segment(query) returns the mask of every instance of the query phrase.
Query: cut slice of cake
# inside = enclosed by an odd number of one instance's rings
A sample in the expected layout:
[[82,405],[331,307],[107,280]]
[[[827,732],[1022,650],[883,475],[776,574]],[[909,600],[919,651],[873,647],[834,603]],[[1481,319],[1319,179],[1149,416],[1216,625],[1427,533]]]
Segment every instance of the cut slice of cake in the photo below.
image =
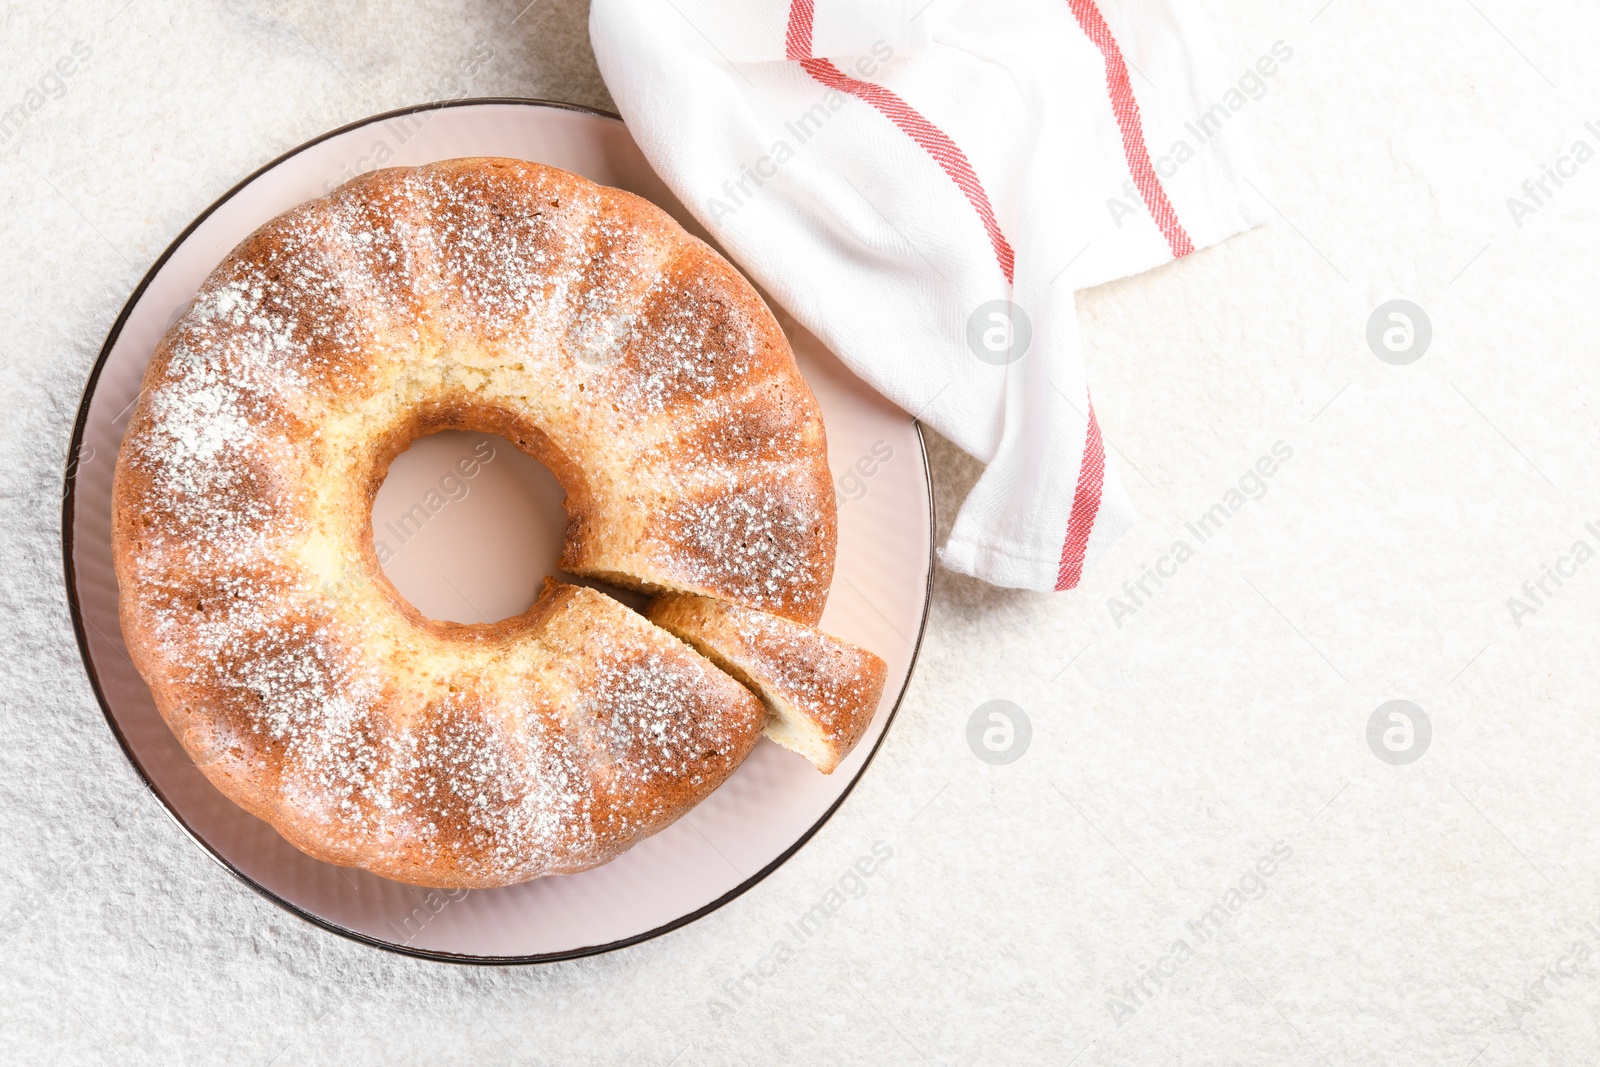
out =
[[831,773],[860,741],[879,706],[888,668],[879,656],[806,625],[772,614],[692,594],[666,594],[654,600],[646,611],[649,620],[684,640],[759,696],[769,712],[763,733],[777,743],[805,757],[825,773]]

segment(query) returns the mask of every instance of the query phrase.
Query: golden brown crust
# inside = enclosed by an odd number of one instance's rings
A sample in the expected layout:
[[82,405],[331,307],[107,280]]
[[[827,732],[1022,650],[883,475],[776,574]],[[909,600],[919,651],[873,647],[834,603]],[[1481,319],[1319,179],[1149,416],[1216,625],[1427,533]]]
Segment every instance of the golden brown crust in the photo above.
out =
[[589,514],[575,514],[576,535],[569,538],[561,565],[570,571],[654,592],[685,590],[753,606],[805,622],[820,620],[831,581],[837,531],[834,492],[825,461],[826,444],[816,399],[796,372],[786,338],[758,296],[723,259],[691,237],[638,308],[617,354],[593,385],[622,410],[647,412],[662,428],[654,442],[630,456],[626,475],[616,480]]
[[803,624],[756,610],[698,596],[677,594],[656,598],[647,609],[648,620],[682,638],[761,696],[769,711],[766,735],[812,760],[823,773],[831,773],[861,739],[876,713],[885,686],[887,666],[879,656]]
[[649,590],[695,590],[807,622],[820,616],[832,572],[836,525],[819,411],[771,314],[739,274],[649,203],[554,169],[514,160],[460,160],[371,174],[268,222],[221,264],[156,350],[119,456],[114,488],[113,544],[128,650],[185,750],[222,791],[311,855],[422,885],[491,886],[596,866],[673,821],[729,775],[757,738],[765,714],[753,696],[694,651],[597,592],[552,584],[528,614],[494,624],[458,625],[425,619],[388,585],[372,551],[370,504],[390,461],[419,435],[450,427],[501,433],[548,466],[568,491],[567,566]]

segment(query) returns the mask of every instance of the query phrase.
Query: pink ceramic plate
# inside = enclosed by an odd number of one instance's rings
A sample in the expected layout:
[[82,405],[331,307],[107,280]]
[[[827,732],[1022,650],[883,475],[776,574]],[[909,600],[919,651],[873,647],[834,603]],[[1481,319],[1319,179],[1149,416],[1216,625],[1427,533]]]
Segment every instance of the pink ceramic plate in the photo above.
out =
[[[842,802],[880,745],[912,670],[926,615],[932,559],[932,504],[921,435],[915,423],[856,378],[809,334],[779,314],[823,411],[839,499],[839,558],[823,629],[880,653],[889,662],[889,683],[872,727],[855,751],[831,777],[764,739],[724,786],[679,822],[601,869],[497,890],[440,893],[310,859],[222,796],[190,762],[164,724],[122,644],[109,540],[111,478],[126,421],[153,347],[215,265],[247,234],[277,214],[374,167],[483,155],[518,157],[558,166],[646,196],[702,237],[704,232],[652,172],[620,119],[570,106],[497,99],[427,106],[370,118],[294,150],[242,182],[183,233],[142,282],[112,330],[85,392],[69,457],[63,524],[67,584],[83,658],[109,722],[139,773],[185,831],[225,867],[281,906],[332,931],[399,952],[459,961],[531,963],[616,949],[691,922],[748,889],[792,855]],[[375,534],[390,577],[427,614],[466,621],[505,617],[528,606],[544,573],[554,573],[563,525],[559,490],[545,471],[496,438],[443,433],[424,440],[399,459],[375,506]]]

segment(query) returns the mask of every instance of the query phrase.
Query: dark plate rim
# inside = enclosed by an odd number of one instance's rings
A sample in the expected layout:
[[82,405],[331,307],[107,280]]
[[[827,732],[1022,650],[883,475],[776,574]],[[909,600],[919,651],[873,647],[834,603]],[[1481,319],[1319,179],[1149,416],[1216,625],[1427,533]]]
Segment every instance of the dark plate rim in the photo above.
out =
[[560,962],[612,952],[659,937],[707,916],[755,886],[793,857],[830,820],[859,783],[887,737],[914,674],[931,607],[934,563],[935,501],[926,445],[920,422],[914,419],[928,497],[930,521],[930,559],[924,594],[924,606],[907,675],[876,743],[852,780],[819,820],[773,861],[718,899],[651,930],[612,942],[558,952],[521,956],[480,956],[426,949],[390,942],[342,926],[295,905],[244,874],[205,841],[187,823],[146,774],[117,723],[101,685],[90,650],[79,599],[73,554],[76,476],[90,405],[102,371],[134,307],[169,258],[207,218],[249,184],[290,158],[330,138],[369,125],[414,114],[451,108],[488,105],[530,106],[572,111],[621,123],[616,113],[570,103],[530,98],[486,97],[439,101],[387,111],[337,127],[284,152],[239,181],[189,223],[154,262],[129,297],[110,330],[86,382],[69,445],[63,485],[62,542],[66,594],[76,640],[88,679],[107,723],[138,778],[180,829],[223,869],[270,902],[321,929],[367,946],[415,958],[459,964],[501,966]]

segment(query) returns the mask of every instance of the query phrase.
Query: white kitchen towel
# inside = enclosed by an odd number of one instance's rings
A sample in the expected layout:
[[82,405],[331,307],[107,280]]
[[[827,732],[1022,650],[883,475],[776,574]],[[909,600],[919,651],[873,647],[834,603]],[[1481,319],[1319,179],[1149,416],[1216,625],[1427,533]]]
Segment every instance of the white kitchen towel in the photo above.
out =
[[[1253,166],[1235,117],[1253,93],[1247,81],[1224,79],[1208,34],[1189,0],[592,0],[590,34],[600,70],[636,140],[665,182],[760,285],[872,386],[986,464],[939,555],[947,567],[996,584],[1042,590],[1068,589],[1132,520],[1132,507],[1109,464],[1085,378],[1073,293],[1079,288],[1149,269],[1263,221],[1250,184]],[[1289,53],[1281,47],[1249,72],[1257,84]]]

